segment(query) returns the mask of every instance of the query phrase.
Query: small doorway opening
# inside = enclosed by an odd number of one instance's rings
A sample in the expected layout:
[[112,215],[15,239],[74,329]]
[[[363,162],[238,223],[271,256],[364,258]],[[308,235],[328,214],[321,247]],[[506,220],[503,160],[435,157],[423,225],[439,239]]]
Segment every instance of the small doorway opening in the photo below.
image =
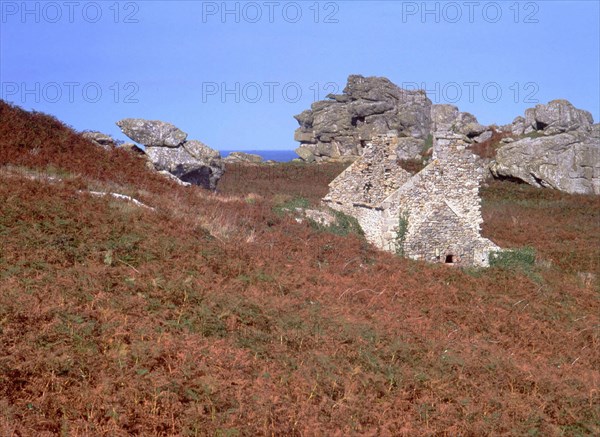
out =
[[448,264],[454,264],[456,262],[456,258],[455,255],[449,254],[445,256],[445,263]]

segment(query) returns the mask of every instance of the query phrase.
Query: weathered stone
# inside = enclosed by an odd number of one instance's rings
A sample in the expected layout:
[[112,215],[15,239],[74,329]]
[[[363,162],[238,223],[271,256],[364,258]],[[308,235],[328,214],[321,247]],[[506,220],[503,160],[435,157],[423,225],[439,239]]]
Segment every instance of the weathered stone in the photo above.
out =
[[330,212],[318,210],[312,210],[308,209],[303,211],[305,216],[309,219],[315,222],[320,225],[325,226],[330,226],[336,223],[336,217],[332,214]]
[[477,137],[488,129],[484,126],[479,124],[475,116],[466,112],[460,112],[456,106],[447,104],[437,104],[431,106],[432,132],[445,132],[462,134],[470,138]]
[[231,152],[228,156],[223,159],[226,163],[253,163],[255,164],[263,162],[263,158],[259,155],[242,152]]
[[191,186],[192,184],[188,182],[185,182],[180,179],[176,176],[169,172],[165,170],[162,170],[157,172],[157,173],[174,182],[182,186]]
[[452,126],[455,121],[458,117],[459,111],[458,107],[448,104],[435,104],[431,106],[431,125],[432,131],[437,132],[449,132],[453,130]]
[[589,131],[577,130],[566,132],[560,134],[533,138],[524,138],[503,146],[498,149],[495,162],[489,167],[494,176],[519,179],[534,186],[552,188],[570,193],[589,194],[600,194],[600,133],[599,124],[592,125]]
[[186,140],[187,134],[171,124],[162,121],[127,118],[116,123],[125,135],[126,135],[134,141],[145,146],[158,147],[178,147]]
[[305,143],[313,144],[316,140],[312,131],[310,132],[305,132],[298,130],[294,132],[294,140],[298,142]]
[[481,134],[473,138],[473,141],[476,143],[480,143],[488,140],[492,138],[493,134],[494,133],[490,130],[486,130]]
[[110,136],[101,132],[95,131],[87,131],[82,133],[83,137],[91,141],[100,147],[104,148],[106,150],[110,150],[116,146],[115,140]]
[[165,170],[176,176],[183,181],[198,185],[208,189],[215,190],[218,182],[224,171],[224,166],[221,158],[219,152],[210,148],[199,141],[194,140],[183,143],[180,147],[175,148],[169,147],[162,147],[146,146],[146,153],[149,157],[157,170]]
[[425,140],[411,137],[403,137],[398,139],[398,143],[396,151],[396,155],[399,160],[415,160],[421,158],[425,144]]
[[350,206],[351,212],[353,203],[374,206],[382,201],[412,176],[398,164],[396,152],[399,139],[395,136],[382,135],[377,137],[373,142],[369,143],[362,156],[340,174],[330,185],[330,190],[324,201]]
[[302,127],[303,126],[307,127],[312,125],[313,123],[313,112],[310,110],[306,110],[302,112],[302,113],[295,116],[294,117],[299,123]]
[[511,125],[509,125],[510,129],[509,131],[514,135],[522,135],[525,133],[526,125],[526,121],[524,117],[520,116],[517,116],[513,121]]
[[[328,95],[329,100],[316,102],[311,105],[311,109],[303,112],[295,117],[300,126],[295,133],[295,140],[301,143],[301,150],[309,159],[322,160],[339,160],[360,156],[366,143],[375,135],[384,134],[391,130],[397,131],[400,137],[413,137],[425,140],[430,131],[431,103],[423,91],[412,91],[401,89],[385,78],[350,75],[343,95]],[[309,156],[307,151],[313,152]]]
[[307,162],[312,162],[315,160],[315,156],[313,152],[313,149],[305,145],[299,147],[295,149],[295,153],[302,159]]
[[133,143],[124,143],[119,146],[119,149],[122,149],[135,154],[137,155],[144,156],[146,155],[143,149],[140,148],[140,147]]
[[531,128],[536,131],[543,131],[545,135],[550,135],[582,129],[587,131],[593,123],[593,117],[589,112],[575,108],[568,100],[561,99],[551,101],[545,105],[541,104],[529,109],[525,110],[525,124],[526,128]]

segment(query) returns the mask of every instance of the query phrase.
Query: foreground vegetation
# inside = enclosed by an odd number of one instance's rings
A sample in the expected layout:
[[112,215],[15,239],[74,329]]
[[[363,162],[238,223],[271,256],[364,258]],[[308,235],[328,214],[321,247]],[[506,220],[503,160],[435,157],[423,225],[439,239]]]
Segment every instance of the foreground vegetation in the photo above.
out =
[[[505,182],[491,182],[483,191],[484,235],[504,247],[518,248],[515,256],[487,270],[464,270],[415,262],[373,250],[356,232],[342,236],[297,220],[282,207],[290,204],[317,205],[329,182],[344,168],[338,165],[229,166],[217,194],[175,185],[147,171],[142,160],[121,151],[107,152],[90,144],[49,116],[25,113],[0,101],[0,435],[162,435],[239,436],[270,435],[596,435],[600,432],[599,343],[600,204],[597,197],[568,195]],[[88,190],[117,192],[135,197],[150,208],[139,207],[114,198],[91,196]]]

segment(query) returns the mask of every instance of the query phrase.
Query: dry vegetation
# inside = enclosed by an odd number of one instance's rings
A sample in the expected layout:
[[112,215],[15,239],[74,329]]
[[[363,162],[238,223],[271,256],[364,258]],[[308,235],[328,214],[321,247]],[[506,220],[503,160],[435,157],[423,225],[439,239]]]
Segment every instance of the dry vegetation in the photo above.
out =
[[[229,167],[218,194],[179,187],[149,173],[139,158],[98,149],[49,116],[29,114],[0,102],[0,436],[178,435],[198,436],[499,435],[580,436],[600,433],[599,270],[600,207],[597,197],[569,195],[498,181],[483,189],[486,236],[506,247],[533,246],[539,259],[535,266],[466,271],[414,262],[375,251],[354,233],[343,237],[297,223],[279,207],[300,197],[315,205],[340,166]],[[134,196],[156,210],[136,207],[116,199],[89,196],[81,190],[103,188]]]

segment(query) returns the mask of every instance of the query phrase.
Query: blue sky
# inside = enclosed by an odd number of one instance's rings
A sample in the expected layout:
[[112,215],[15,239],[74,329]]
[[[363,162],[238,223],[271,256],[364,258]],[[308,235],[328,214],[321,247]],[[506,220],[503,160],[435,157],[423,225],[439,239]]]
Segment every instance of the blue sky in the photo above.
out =
[[124,117],[137,117],[169,121],[215,149],[294,149],[293,132],[298,126],[293,117],[330,92],[342,92],[348,75],[383,76],[406,88],[424,87],[433,103],[452,103],[477,116],[481,124],[508,123],[528,107],[565,97],[577,107],[591,111],[596,122],[600,119],[600,10],[598,1],[474,2],[336,1],[179,2],[145,1],[82,1],[28,2],[0,0],[0,97],[25,108],[50,113],[77,129],[99,130],[127,140],[114,123]]

